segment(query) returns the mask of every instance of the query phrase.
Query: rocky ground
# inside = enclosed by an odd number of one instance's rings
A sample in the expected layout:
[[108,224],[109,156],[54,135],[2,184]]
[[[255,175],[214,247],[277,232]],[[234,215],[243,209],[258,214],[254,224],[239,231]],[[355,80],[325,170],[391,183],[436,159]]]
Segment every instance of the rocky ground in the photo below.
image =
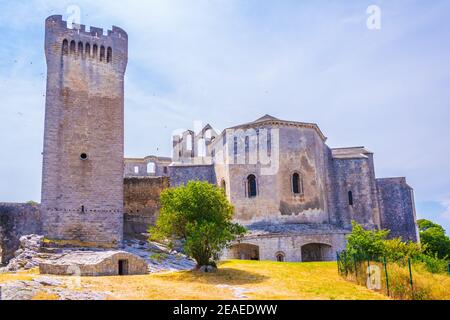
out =
[[[108,294],[107,292],[77,291],[70,290],[70,286],[74,279],[66,278],[56,279],[42,276],[38,276],[29,281],[14,281],[1,285],[1,299],[14,300],[28,300],[34,297],[37,293],[50,295],[61,300],[104,300]],[[94,249],[66,248],[47,248],[44,244],[44,237],[36,235],[23,236],[20,240],[20,247],[16,252],[15,256],[6,267],[0,268],[0,272],[11,273],[37,268],[41,262],[52,260],[56,260],[70,253],[73,254],[77,252],[98,251]],[[156,243],[149,243],[145,241],[133,240],[127,240],[121,249],[128,252],[136,255],[146,260],[148,264],[149,273],[186,270],[191,270],[196,266],[195,262],[182,253],[169,249],[163,245]]]
[[73,284],[73,279],[56,279],[43,276],[39,276],[29,281],[15,281],[9,282],[0,286],[1,300],[19,300],[44,299],[67,300],[105,300],[111,292],[97,292],[85,290],[75,290],[71,289]]

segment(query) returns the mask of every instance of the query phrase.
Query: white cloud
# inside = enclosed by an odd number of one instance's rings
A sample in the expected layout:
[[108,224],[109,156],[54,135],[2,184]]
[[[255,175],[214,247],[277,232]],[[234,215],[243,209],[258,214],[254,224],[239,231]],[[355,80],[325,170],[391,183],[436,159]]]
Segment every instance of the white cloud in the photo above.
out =
[[[450,172],[450,145],[446,141],[450,133],[449,120],[450,43],[441,40],[448,38],[450,7],[447,1],[436,1],[431,5],[401,1],[381,4],[383,24],[379,32],[368,31],[365,24],[367,3],[359,1],[336,5],[293,1],[273,2],[225,0],[199,1],[162,0],[146,1],[55,1],[36,0],[25,3],[14,1],[0,1],[0,30],[6,38],[0,52],[0,91],[8,93],[1,102],[2,121],[8,124],[0,131],[0,148],[24,159],[22,163],[0,158],[0,181],[11,180],[21,181],[22,187],[9,191],[9,182],[0,182],[0,200],[14,200],[38,199],[37,188],[24,185],[29,173],[34,172],[32,185],[40,184],[40,158],[33,158],[36,150],[41,147],[43,108],[43,101],[40,97],[46,83],[39,73],[45,72],[43,49],[43,22],[47,15],[65,13],[67,6],[74,3],[80,6],[82,23],[107,28],[114,24],[122,27],[128,32],[130,41],[130,58],[126,81],[126,153],[132,157],[153,153],[170,155],[170,133],[177,128],[189,127],[196,118],[220,128],[255,119],[266,113],[286,119],[317,122],[328,137],[330,146],[365,145],[375,153],[377,175],[382,176],[407,176],[409,183],[415,188],[417,200],[435,200],[436,195],[450,189],[450,182],[442,172]],[[17,109],[34,116],[28,122],[34,132],[20,130],[10,137],[11,130],[26,123],[15,119],[13,110]]]

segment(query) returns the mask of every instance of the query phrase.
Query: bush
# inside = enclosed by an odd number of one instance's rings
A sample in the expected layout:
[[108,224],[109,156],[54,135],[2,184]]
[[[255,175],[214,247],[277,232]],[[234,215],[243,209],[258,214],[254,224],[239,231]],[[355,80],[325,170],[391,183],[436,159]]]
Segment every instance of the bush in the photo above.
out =
[[401,260],[407,258],[413,258],[421,256],[426,248],[426,247],[422,246],[418,243],[410,242],[403,242],[400,238],[396,238],[391,240],[383,240],[384,248],[384,256],[389,260],[396,261]]
[[417,264],[422,264],[427,271],[433,273],[443,273],[443,274],[447,273],[448,269],[448,264],[447,260],[443,259],[440,259],[437,254],[433,256],[426,254],[421,254],[414,259],[414,263]]
[[196,260],[198,267],[209,265],[215,266],[214,258],[231,242],[246,232],[245,228],[238,224],[232,223],[232,218],[234,209],[226,197],[222,189],[206,182],[198,182],[191,181],[187,185],[163,191],[161,195],[161,202],[162,208],[155,227],[149,228],[150,240],[182,240],[184,244],[184,249],[186,253]]
[[352,221],[352,230],[351,234],[346,238],[348,239],[346,252],[351,256],[370,257],[378,256],[384,254],[385,250],[385,246],[384,241],[387,237],[390,231],[382,230],[366,230],[360,225],[354,221]]

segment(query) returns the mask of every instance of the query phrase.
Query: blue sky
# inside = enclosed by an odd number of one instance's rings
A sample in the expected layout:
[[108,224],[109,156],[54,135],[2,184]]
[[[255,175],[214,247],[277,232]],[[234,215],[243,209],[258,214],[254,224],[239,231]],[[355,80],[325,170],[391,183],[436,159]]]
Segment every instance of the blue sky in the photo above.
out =
[[[436,221],[450,229],[450,1],[439,0],[429,1],[400,0],[384,1],[308,1],[208,0],[185,1],[179,0],[129,1],[10,1],[0,0],[0,33],[3,39],[0,48],[0,151],[0,201],[16,202],[40,199],[41,159],[43,129],[46,69],[44,55],[44,19],[51,14],[63,14],[67,19],[67,8],[72,4],[80,7],[82,24],[106,28],[117,25],[128,31],[130,43],[129,65],[126,77],[126,156],[170,155],[171,133],[180,128],[190,128],[196,119],[220,129],[253,120],[267,113],[280,118],[317,123],[328,138],[328,144],[332,147],[363,145],[375,153],[377,177],[405,176],[415,191],[418,216]],[[381,8],[381,29],[374,31],[366,27],[367,7],[374,4]]]

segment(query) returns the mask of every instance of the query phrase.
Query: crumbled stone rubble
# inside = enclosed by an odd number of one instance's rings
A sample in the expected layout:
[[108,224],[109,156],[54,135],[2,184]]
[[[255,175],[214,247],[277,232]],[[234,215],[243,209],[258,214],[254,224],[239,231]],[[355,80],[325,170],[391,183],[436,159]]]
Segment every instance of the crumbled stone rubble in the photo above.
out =
[[71,290],[71,279],[59,280],[47,277],[37,277],[29,281],[15,281],[0,285],[1,295],[1,300],[31,300],[39,296],[39,294],[47,294],[46,298],[51,297],[57,300],[105,300],[112,293],[108,292],[103,292],[85,291]]
[[[74,278],[70,277],[64,278],[57,278],[45,276],[37,276],[29,281],[12,281],[5,284],[0,284],[1,299],[6,300],[29,300],[34,298],[38,294],[47,294],[59,300],[103,300],[107,298],[110,292],[95,292],[89,291],[71,290],[73,284]],[[60,259],[70,254],[72,256],[78,252],[81,255],[91,251],[103,251],[99,249],[61,248],[46,248],[44,245],[44,237],[37,235],[30,235],[21,237],[20,242],[20,247],[16,252],[15,256],[6,267],[0,268],[0,272],[14,273],[20,271],[29,270],[38,267],[40,263]],[[186,270],[190,270],[196,267],[196,262],[182,253],[175,250],[171,250],[167,247],[159,243],[134,240],[126,240],[121,250],[134,254],[146,260],[148,264],[149,273]]]
[[[15,272],[23,270],[29,270],[38,267],[40,263],[59,259],[69,254],[72,256],[78,252],[81,254],[91,251],[103,251],[100,249],[96,250],[91,248],[87,249],[73,248],[47,248],[43,246],[44,237],[37,235],[28,235],[20,238],[20,247],[16,252],[15,256],[6,267],[0,269],[0,272]],[[154,242],[150,243],[145,241],[133,240],[126,240],[122,250],[136,255],[146,260],[148,267],[150,273],[170,271],[191,270],[196,266],[195,261],[191,259],[182,253],[175,250],[171,250],[165,246]]]
[[123,250],[136,255],[146,260],[149,266],[149,272],[151,273],[158,272],[171,271],[190,270],[196,267],[196,262],[182,253],[175,250],[171,250],[165,246],[159,243],[134,240],[127,240],[125,242]]

